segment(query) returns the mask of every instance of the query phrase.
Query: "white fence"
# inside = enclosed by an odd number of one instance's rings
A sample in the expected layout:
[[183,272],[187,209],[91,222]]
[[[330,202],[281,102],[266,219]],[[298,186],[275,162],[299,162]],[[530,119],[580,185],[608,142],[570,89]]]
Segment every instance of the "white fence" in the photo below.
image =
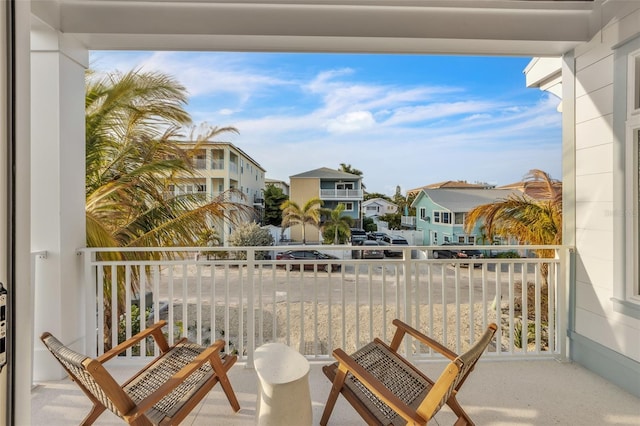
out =
[[[393,332],[391,320],[398,317],[439,340],[456,352],[465,351],[491,322],[499,323],[496,343],[489,351],[489,357],[563,357],[566,324],[565,293],[570,249],[559,246],[547,246],[558,253],[555,259],[521,258],[487,258],[475,260],[471,266],[460,259],[437,260],[414,255],[430,247],[405,247],[403,257],[377,260],[355,260],[341,254],[353,248],[343,246],[276,246],[276,251],[295,249],[314,250],[339,255],[335,260],[305,260],[303,269],[297,260],[254,260],[258,248],[207,248],[198,256],[199,248],[169,249],[84,249],[86,286],[89,294],[87,304],[96,308],[86,318],[87,345],[100,354],[151,322],[166,318],[169,326],[166,332],[171,342],[183,336],[205,344],[217,338],[226,339],[226,351],[236,352],[250,362],[256,347],[266,342],[284,342],[311,358],[327,358],[337,346],[350,352],[377,337],[388,342]],[[415,358],[427,358],[432,355],[425,347],[407,345],[403,349]],[[153,352],[144,344],[126,355],[132,357]],[[333,272],[323,272],[328,263],[335,265]],[[512,252],[523,247],[509,246],[500,248]],[[477,246],[480,250],[497,248]]]

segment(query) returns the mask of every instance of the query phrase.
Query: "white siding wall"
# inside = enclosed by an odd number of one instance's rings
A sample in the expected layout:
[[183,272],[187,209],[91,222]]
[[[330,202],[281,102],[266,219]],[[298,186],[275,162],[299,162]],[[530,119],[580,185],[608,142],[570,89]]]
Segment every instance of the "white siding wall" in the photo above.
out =
[[640,2],[636,11],[619,21],[611,23],[589,43],[575,50],[576,87],[575,111],[576,123],[575,133],[576,191],[576,242],[577,250],[575,331],[581,335],[636,361],[640,361],[640,321],[613,311],[611,299],[613,295],[616,276],[614,258],[616,251],[614,240],[614,228],[625,210],[615,195],[614,174],[620,172],[615,157],[613,122],[614,96],[614,46],[622,35],[629,36],[629,30],[634,27],[640,15]]

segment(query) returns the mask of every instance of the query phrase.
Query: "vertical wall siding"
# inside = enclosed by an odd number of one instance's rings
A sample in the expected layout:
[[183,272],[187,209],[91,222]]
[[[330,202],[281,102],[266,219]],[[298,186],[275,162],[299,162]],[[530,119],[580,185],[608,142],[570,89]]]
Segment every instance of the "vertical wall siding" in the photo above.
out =
[[636,342],[640,331],[640,322],[613,312],[610,299],[614,289],[614,225],[618,215],[624,211],[624,206],[616,205],[614,194],[614,174],[616,170],[613,123],[614,97],[614,45],[618,42],[617,38],[627,26],[627,17],[621,22],[611,23],[589,43],[576,50],[576,95],[575,104],[576,126],[575,130],[576,162],[576,243],[577,251],[576,274],[576,295],[575,332],[599,344],[634,360],[640,361],[640,349],[626,342]]

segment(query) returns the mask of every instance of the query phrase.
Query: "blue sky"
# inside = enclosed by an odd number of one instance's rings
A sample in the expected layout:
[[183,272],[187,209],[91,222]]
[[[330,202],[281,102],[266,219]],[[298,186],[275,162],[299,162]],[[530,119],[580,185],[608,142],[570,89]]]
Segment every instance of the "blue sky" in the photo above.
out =
[[526,89],[523,71],[531,58],[405,55],[189,52],[91,52],[91,68],[101,71],[138,69],[160,71],[172,75],[187,88],[191,98],[187,108],[196,124],[205,123],[215,126],[235,126],[241,133],[220,138],[237,145],[265,168],[267,177],[287,181],[289,176],[321,167],[338,168],[341,162],[362,170],[367,191],[393,195],[398,184],[404,190],[446,180],[480,181],[503,185],[520,180],[530,169],[539,168],[561,179],[561,115],[557,110],[559,99],[537,89]]

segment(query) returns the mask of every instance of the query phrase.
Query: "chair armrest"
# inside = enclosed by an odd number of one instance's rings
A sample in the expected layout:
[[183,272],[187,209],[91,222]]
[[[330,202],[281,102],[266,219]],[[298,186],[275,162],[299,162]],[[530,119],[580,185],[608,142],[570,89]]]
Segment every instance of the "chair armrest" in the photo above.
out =
[[[224,348],[225,343],[223,339],[219,339],[205,349],[189,363],[183,367],[157,389],[139,402],[133,410],[127,414],[127,418],[134,419],[143,414],[164,397],[173,391],[177,387],[183,383],[188,377],[208,361],[211,363],[212,369],[214,374],[218,374],[218,366],[214,365],[215,361],[211,362],[213,357],[219,357],[218,353]],[[223,364],[219,361],[220,366]]]
[[161,320],[114,347],[96,359],[100,362],[103,363],[123,352],[130,347],[136,344],[147,337],[152,336],[163,353],[164,353],[170,348],[161,330],[166,324],[166,321]]
[[410,335],[424,344],[435,350],[450,360],[454,360],[458,355],[438,342],[398,319],[394,319],[392,323],[397,327],[397,330],[390,346],[395,351],[397,351],[400,345],[405,333]]
[[425,423],[425,420],[413,409],[392,393],[378,380],[370,373],[357,363],[348,355],[342,350],[338,348],[333,351],[333,356],[338,360],[339,364],[338,368],[348,371],[360,381],[366,388],[383,401],[410,424],[419,423]]

